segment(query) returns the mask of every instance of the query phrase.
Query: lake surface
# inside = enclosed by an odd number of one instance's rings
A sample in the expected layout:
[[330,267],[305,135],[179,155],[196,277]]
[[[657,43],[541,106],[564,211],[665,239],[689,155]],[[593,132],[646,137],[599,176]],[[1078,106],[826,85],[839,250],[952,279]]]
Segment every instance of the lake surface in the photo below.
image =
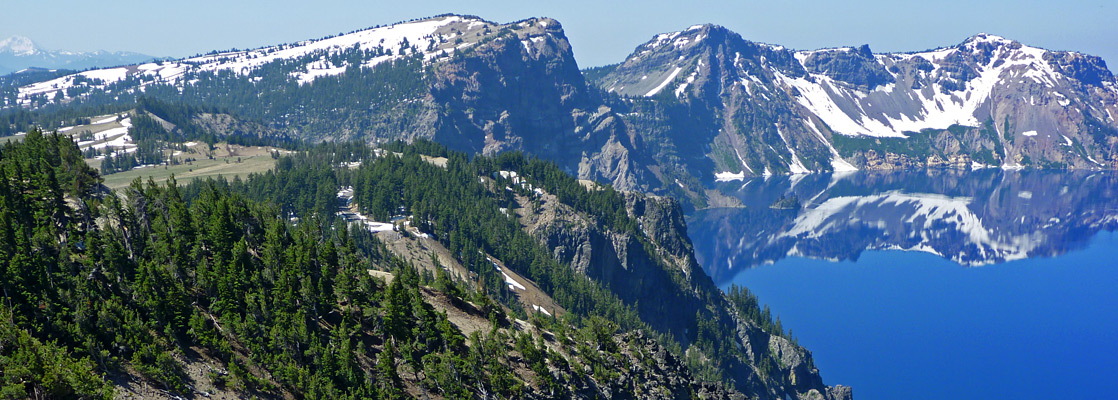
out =
[[[967,172],[946,171],[792,176],[720,184],[718,190],[742,201],[744,208],[702,210],[689,217],[689,228],[700,262],[721,288],[736,284],[746,286],[774,311],[805,347],[812,351],[825,383],[852,385],[856,399],[1110,398],[1118,393],[1118,295],[1118,207],[1118,174],[1098,172],[983,171]],[[776,209],[769,206],[798,203],[800,209]]]

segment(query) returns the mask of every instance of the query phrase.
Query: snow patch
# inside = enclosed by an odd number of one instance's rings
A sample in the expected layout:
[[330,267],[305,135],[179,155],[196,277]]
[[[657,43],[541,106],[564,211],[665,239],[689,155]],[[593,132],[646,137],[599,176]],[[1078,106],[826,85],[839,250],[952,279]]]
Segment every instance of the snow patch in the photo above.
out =
[[97,125],[104,124],[116,121],[118,117],[114,115],[115,116],[110,116],[93,122],[90,124],[94,125]]
[[[965,256],[986,260],[1001,256],[1005,261],[1023,258],[1042,241],[1029,235],[1017,235],[991,230],[985,227],[981,219],[969,207],[974,199],[967,197],[950,197],[938,194],[890,192],[882,194],[865,196],[847,196],[831,198],[812,210],[806,212],[795,219],[791,228],[779,237],[819,238],[831,233],[841,232],[844,226],[857,221],[860,216],[867,215],[860,210],[885,208],[894,209],[901,213],[895,221],[878,221],[877,229],[887,230],[890,222],[904,224],[919,241],[904,250],[935,251],[929,243],[935,243],[934,239],[946,228],[956,231],[963,235],[978,253]],[[963,253],[952,257],[962,264]]]
[[740,154],[740,153],[737,148],[734,148],[735,154],[740,162],[744,169],[750,171],[748,172],[753,173],[754,171],[750,168],[748,164]]
[[779,125],[774,123],[778,134],[784,143],[791,156],[791,161],[789,165],[790,172],[793,174],[804,174],[812,172],[807,169],[797,155],[795,151],[786,138]]
[[678,86],[674,93],[677,98],[681,97],[684,93],[689,84],[693,83],[697,76],[698,70],[692,72],[684,82]]
[[668,77],[656,87],[651,90],[644,95],[645,97],[649,97],[653,96],[657,94],[662,90],[671,82],[672,82],[682,69],[681,67],[676,67]]
[[532,308],[536,311],[544,314],[549,316],[553,315],[545,308],[538,305],[532,304]]
[[[987,65],[978,66],[979,75],[967,81],[963,90],[945,92],[942,86],[935,83],[925,90],[912,90],[909,96],[919,104],[919,113],[914,115],[900,114],[896,119],[886,114],[869,115],[863,108],[871,103],[859,101],[869,96],[869,92],[851,88],[821,74],[811,74],[810,79],[803,77],[793,79],[777,72],[777,79],[800,92],[795,98],[797,102],[816,115],[837,133],[853,136],[862,135],[877,137],[905,137],[904,132],[917,132],[927,129],[946,129],[953,125],[981,126],[975,115],[980,107],[987,102],[997,84],[1025,67],[1027,77],[1054,85],[1060,75],[1044,60],[1046,50],[1024,46],[1015,49],[1005,46],[997,49]],[[933,69],[927,76],[940,76],[941,60],[960,50],[957,48],[947,48],[923,53],[890,55],[895,60],[908,60],[919,56],[932,63]],[[873,91],[896,92],[896,85],[877,86]],[[984,37],[967,43],[971,46],[989,40],[1001,43],[1001,39],[988,39]],[[812,52],[798,52],[795,57],[802,62]],[[853,101],[844,111],[839,102]],[[1065,98],[1059,101],[1065,106],[1071,102]]]
[[809,120],[809,123],[805,123],[811,130],[829,150],[832,156],[831,161],[832,170],[836,172],[851,172],[858,171],[858,168],[854,166],[842,158],[841,156],[833,146],[821,132],[816,125],[815,120]]
[[504,272],[502,268],[491,258],[486,257],[498,271],[504,276],[505,282],[508,286],[510,290],[518,290],[523,291],[527,288],[521,284]]

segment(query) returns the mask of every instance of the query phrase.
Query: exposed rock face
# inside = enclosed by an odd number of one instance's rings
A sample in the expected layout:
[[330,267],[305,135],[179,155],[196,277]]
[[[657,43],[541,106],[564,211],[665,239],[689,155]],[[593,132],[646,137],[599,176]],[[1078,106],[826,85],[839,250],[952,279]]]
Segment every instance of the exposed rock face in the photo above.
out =
[[505,150],[525,150],[578,161],[579,154],[565,154],[575,149],[554,146],[560,142],[522,136],[527,133],[565,141],[576,140],[576,122],[571,114],[589,105],[585,84],[570,51],[570,47],[557,22],[550,20],[527,21],[527,27],[491,39],[436,67],[431,89],[433,100],[444,107],[445,114],[435,139],[457,147],[474,148],[483,153],[495,153]]
[[[647,304],[639,310],[642,319],[657,328],[669,332],[678,338],[686,338],[688,329],[693,322],[679,316],[692,316],[702,305],[701,300],[690,295],[691,288],[686,285],[686,280],[695,266],[690,264],[669,266],[660,264],[660,258],[648,250],[670,254],[666,249],[653,245],[645,246],[641,238],[628,233],[605,231],[598,227],[598,223],[562,204],[553,196],[544,196],[541,209],[538,213],[527,214],[524,219],[530,233],[553,251],[556,259],[601,282],[626,302],[635,303],[643,299]],[[662,234],[680,243],[690,244],[669,229]],[[681,257],[673,256],[672,261],[679,261]],[[649,293],[649,288],[657,288],[654,293]]]
[[435,66],[430,96],[442,111],[434,139],[457,149],[488,154],[512,150],[524,151],[553,161],[582,178],[607,181],[622,189],[635,189],[644,181],[643,164],[634,153],[635,145],[621,119],[592,95],[573,57],[570,45],[558,21],[544,18],[528,20],[499,27],[503,32]]
[[846,82],[863,89],[871,90],[883,85],[895,82],[894,77],[886,70],[885,66],[878,62],[867,44],[854,49],[844,49],[829,51],[819,51],[808,53],[803,58],[803,65],[810,73],[824,75],[838,81]]
[[[692,346],[700,318],[723,322],[736,336],[736,343],[745,355],[729,365],[727,371],[738,389],[752,398],[769,399],[849,399],[849,388],[825,386],[812,362],[810,353],[782,337],[768,333],[742,316],[701,269],[693,256],[693,247],[686,233],[686,224],[679,203],[668,198],[635,194],[626,194],[628,214],[639,222],[640,234],[613,231],[603,228],[601,223],[559,202],[555,196],[544,194],[535,210],[527,206],[528,199],[518,199],[524,206],[517,211],[521,221],[529,233],[554,251],[554,257],[608,287],[624,302],[635,307],[643,320],[655,329],[672,334],[688,352],[700,352],[697,346]],[[762,373],[758,366],[764,363],[777,366],[777,372]]]
[[[638,48],[626,61],[596,79],[595,83],[608,92],[648,99],[630,102],[622,100],[610,104],[618,108],[625,104],[630,108],[623,115],[634,131],[642,135],[650,156],[657,164],[665,192],[681,198],[692,197],[685,192],[700,193],[702,184],[713,181],[717,172],[758,176],[768,173],[803,172],[834,169],[836,161],[845,163],[831,148],[828,131],[812,129],[813,122],[798,114],[795,100],[778,86],[779,78],[806,79],[816,69],[877,86],[883,78],[864,73],[855,66],[868,63],[864,54],[820,53],[801,63],[795,52],[779,47],[750,42],[721,27],[704,25],[691,27],[686,31],[660,35]],[[842,168],[853,169],[843,163]]]

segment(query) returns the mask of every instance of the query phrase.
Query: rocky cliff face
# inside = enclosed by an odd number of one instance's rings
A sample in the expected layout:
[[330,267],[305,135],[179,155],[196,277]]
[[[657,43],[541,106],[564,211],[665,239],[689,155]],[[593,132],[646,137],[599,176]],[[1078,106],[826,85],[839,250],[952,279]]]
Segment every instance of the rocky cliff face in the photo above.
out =
[[[1076,53],[1043,50],[993,35],[979,34],[955,46],[917,53],[875,54],[867,46],[805,51],[752,42],[719,26],[699,25],[680,32],[661,34],[639,47],[623,63],[592,71],[593,82],[605,91],[619,95],[614,104],[628,104],[632,112],[623,114],[634,130],[644,133],[656,160],[678,174],[706,181],[781,173],[930,167],[1079,168],[1112,168],[1118,165],[1118,83],[1100,58]],[[685,137],[697,143],[682,144]]]
[[[669,333],[678,340],[690,356],[724,360],[726,373],[737,389],[753,398],[768,399],[847,399],[851,397],[850,388],[825,386],[812,362],[810,352],[784,338],[766,331],[743,315],[712,282],[695,260],[692,245],[687,236],[682,210],[677,202],[668,198],[631,194],[625,195],[629,214],[639,222],[640,234],[616,232],[603,228],[599,222],[558,201],[555,196],[543,194],[537,207],[530,206],[527,198],[518,199],[522,206],[517,212],[521,222],[532,235],[554,251],[554,257],[608,287],[624,302],[636,308],[641,318],[655,329]],[[713,354],[698,344],[704,323],[729,332],[733,345],[741,353]],[[775,370],[764,370],[761,365],[775,366]]]
[[633,189],[646,179],[643,172],[645,167],[634,152],[635,144],[619,116],[593,96],[576,63],[569,43],[559,22],[542,17],[497,27],[499,33],[435,66],[429,97],[442,112],[436,126],[435,140],[457,149],[487,154],[513,150],[523,151],[554,161],[571,173],[584,178],[607,181],[620,188]]

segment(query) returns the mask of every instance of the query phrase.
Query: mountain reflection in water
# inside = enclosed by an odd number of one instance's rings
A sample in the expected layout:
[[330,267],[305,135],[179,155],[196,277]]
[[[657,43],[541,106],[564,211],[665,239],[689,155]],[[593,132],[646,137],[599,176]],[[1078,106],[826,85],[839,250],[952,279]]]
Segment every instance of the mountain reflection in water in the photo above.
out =
[[[1034,257],[1051,257],[1084,247],[1098,231],[1118,229],[1118,174],[1106,171],[1008,171],[989,169],[974,171],[945,170],[778,176],[718,184],[717,190],[740,201],[745,207],[708,209],[695,212],[688,218],[688,228],[700,262],[718,285],[727,282],[743,268],[772,263],[789,256],[836,260],[856,260],[864,250],[906,250],[932,253],[968,267]],[[803,207],[794,209],[772,207],[781,198],[795,196]]]

